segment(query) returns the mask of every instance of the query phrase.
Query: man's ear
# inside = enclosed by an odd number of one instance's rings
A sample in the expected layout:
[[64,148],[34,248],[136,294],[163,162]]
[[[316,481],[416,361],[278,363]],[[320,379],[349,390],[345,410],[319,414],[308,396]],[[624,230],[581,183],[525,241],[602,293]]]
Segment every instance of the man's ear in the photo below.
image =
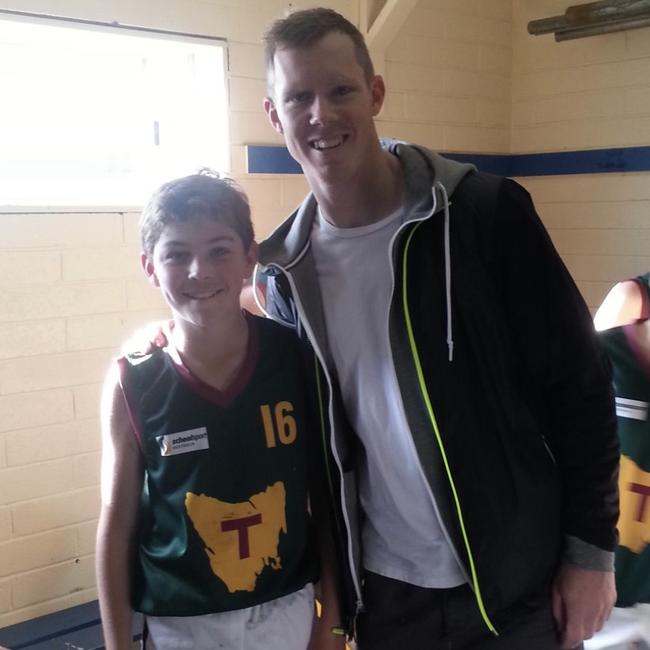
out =
[[272,126],[278,133],[283,134],[283,128],[281,123],[273,100],[269,97],[265,97],[263,101],[263,107],[266,114]]
[[370,89],[372,101],[372,115],[375,116],[380,112],[384,102],[386,92],[384,80],[381,75],[375,75],[370,83]]
[[155,272],[154,266],[152,262],[147,255],[143,252],[141,252],[140,257],[141,266],[145,274],[151,283],[155,287],[160,287],[159,282]]

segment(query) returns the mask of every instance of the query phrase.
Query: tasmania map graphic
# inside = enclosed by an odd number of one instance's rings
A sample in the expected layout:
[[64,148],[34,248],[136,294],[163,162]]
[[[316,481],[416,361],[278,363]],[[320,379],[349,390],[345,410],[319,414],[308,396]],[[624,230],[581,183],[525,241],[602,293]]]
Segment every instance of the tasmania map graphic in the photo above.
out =
[[640,554],[650,541],[650,473],[644,471],[629,457],[622,455],[620,467],[620,516],[618,525],[620,536],[619,544],[626,547],[635,554]]
[[185,500],[186,511],[202,541],[213,573],[224,582],[230,592],[243,591],[253,592],[258,577],[267,565],[276,570],[281,569],[281,559],[278,552],[280,532],[287,533],[285,510],[285,490],[283,482],[276,482],[261,493],[254,494],[246,502],[230,503],[201,494],[187,493]]

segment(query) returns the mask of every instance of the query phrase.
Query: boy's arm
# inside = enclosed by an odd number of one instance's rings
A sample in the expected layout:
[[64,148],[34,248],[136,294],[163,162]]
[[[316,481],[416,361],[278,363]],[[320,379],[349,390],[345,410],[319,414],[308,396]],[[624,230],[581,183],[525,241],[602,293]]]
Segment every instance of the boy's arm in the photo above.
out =
[[596,330],[600,331],[632,323],[644,317],[643,293],[638,283],[633,280],[627,280],[617,284],[612,288],[595,314],[594,323]]
[[[340,606],[341,586],[339,582],[339,567],[333,531],[334,527],[331,497],[326,487],[327,479],[324,455],[326,451],[320,447],[319,441],[311,439],[309,459],[310,473],[310,509],[316,533],[316,543],[318,551],[319,569],[319,581],[316,591],[316,597],[320,604],[319,616],[314,618],[311,637],[308,650],[343,650],[345,646],[345,638],[344,623]],[[312,420],[311,431],[317,431],[316,422]],[[313,403],[312,417],[318,408]]]
[[96,557],[96,568],[101,616],[107,650],[126,650],[132,647],[130,591],[131,572],[137,519],[143,473],[142,458],[128,414],[126,402],[119,382],[118,369],[116,364],[109,372],[105,382],[101,410],[102,438],[101,493],[101,509],[97,534]]
[[329,526],[317,521],[319,554],[320,562],[320,578],[317,593],[317,598],[320,604],[320,616],[314,620],[310,642],[308,650],[343,650],[345,646],[345,636],[341,624],[341,616],[339,604],[339,593],[336,578],[337,574],[334,543]]

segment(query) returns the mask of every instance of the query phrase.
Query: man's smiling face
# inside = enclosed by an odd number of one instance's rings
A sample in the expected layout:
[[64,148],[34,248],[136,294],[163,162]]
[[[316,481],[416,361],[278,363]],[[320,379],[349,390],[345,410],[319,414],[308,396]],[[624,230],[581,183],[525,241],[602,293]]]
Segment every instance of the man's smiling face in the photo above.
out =
[[276,50],[272,74],[273,97],[266,98],[264,106],[273,127],[284,136],[289,151],[311,181],[322,181],[349,178],[377,151],[377,135],[373,119],[381,109],[385,92],[383,81],[378,75],[368,80],[356,57],[353,43],[350,37],[340,32],[331,32],[310,46],[303,48],[285,48]]

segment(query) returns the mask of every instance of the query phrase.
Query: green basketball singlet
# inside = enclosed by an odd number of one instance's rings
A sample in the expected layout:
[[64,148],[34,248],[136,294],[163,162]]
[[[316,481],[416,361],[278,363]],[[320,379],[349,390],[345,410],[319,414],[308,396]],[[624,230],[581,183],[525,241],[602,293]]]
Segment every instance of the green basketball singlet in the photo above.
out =
[[[642,350],[642,340],[650,330],[650,321],[640,321],[629,325],[614,328],[600,332],[599,336],[612,362],[616,397],[616,408],[621,449],[621,458],[619,482],[621,512],[618,524],[620,537],[616,555],[616,582],[619,607],[628,607],[638,603],[650,603],[650,422],[648,409],[650,401],[650,351]],[[645,296],[650,296],[649,273],[636,279]]]
[[133,425],[139,440],[145,467],[139,519],[138,547],[133,588],[133,608],[154,616],[191,616],[247,608],[296,591],[315,578],[308,512],[307,467],[308,425],[306,386],[299,345],[292,332],[272,321],[248,315],[250,345],[242,368],[231,386],[223,393],[197,379],[183,366],[174,350],[160,350],[145,357],[120,359],[122,383]]

